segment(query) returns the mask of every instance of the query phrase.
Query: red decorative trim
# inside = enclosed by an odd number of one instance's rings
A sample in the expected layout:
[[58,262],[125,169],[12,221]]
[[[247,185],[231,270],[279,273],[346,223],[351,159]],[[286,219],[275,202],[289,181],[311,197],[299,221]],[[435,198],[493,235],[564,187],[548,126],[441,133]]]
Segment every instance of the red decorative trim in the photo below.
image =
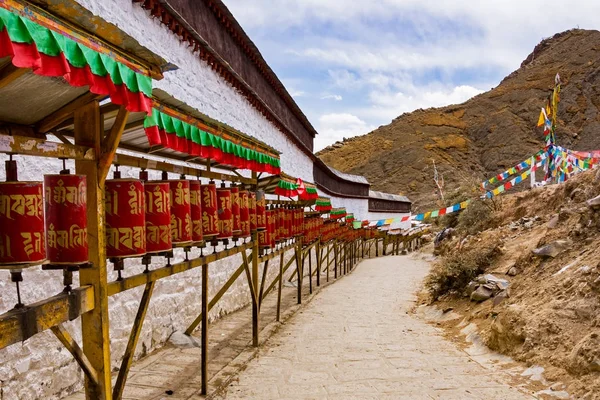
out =
[[152,113],[152,101],[141,92],[133,93],[123,84],[115,86],[109,75],[102,77],[93,74],[88,65],[84,68],[77,68],[69,64],[63,54],[52,57],[39,52],[35,44],[16,43],[11,41],[7,31],[3,29],[0,33],[0,58],[11,56],[13,65],[19,68],[31,68],[34,74],[52,77],[62,77],[72,86],[90,86],[90,92],[101,95],[108,95],[113,103],[124,106],[128,110],[132,112],[138,112],[142,111],[148,114]]

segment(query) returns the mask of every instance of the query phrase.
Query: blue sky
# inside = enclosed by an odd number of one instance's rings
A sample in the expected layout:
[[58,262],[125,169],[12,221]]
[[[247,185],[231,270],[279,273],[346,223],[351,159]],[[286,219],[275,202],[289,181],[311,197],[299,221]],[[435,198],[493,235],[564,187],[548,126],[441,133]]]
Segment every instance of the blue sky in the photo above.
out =
[[364,134],[402,114],[416,109],[460,103],[497,85],[504,76],[516,69],[539,41],[557,32],[576,27],[597,30],[600,26],[600,1],[596,0],[502,0],[369,0],[223,0],[227,5],[319,133],[315,141],[315,151],[344,138]]

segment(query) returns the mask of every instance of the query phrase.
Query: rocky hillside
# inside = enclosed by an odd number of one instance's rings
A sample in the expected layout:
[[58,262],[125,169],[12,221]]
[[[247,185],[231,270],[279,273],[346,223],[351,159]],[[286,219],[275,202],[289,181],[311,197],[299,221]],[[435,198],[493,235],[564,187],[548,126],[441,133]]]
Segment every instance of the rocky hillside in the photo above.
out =
[[560,107],[557,140],[563,146],[579,150],[600,149],[600,32],[578,29],[560,33],[539,43],[518,70],[508,76],[495,88],[462,104],[407,113],[370,133],[326,148],[318,154],[326,163],[342,171],[366,176],[376,190],[408,195],[419,210],[437,205],[431,160],[435,159],[439,171],[444,174],[447,191],[460,186],[463,182],[496,174],[533,154],[543,146],[543,134],[536,125],[540,110],[551,91],[556,73],[560,73],[563,84]]
[[437,249],[439,256],[426,283],[428,294],[422,301],[452,314],[439,323],[453,339],[465,336],[468,342],[480,341],[494,350],[523,363],[538,375],[540,399],[566,398],[571,399],[600,400],[600,262],[600,169],[578,175],[561,185],[552,185],[503,196],[496,211],[487,213],[479,232],[468,235],[468,224],[459,224],[451,237],[441,242]]

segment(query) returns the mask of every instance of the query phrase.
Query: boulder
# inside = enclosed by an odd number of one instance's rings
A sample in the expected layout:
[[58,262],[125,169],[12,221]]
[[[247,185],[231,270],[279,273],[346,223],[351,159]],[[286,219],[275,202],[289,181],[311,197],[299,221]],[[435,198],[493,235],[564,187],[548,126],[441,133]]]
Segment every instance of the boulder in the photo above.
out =
[[518,268],[516,266],[511,266],[507,272],[507,275],[512,276],[516,276],[519,272]]
[[587,202],[588,207],[593,208],[599,208],[600,206],[600,196],[598,196],[591,199],[587,200],[586,204]]
[[557,240],[539,248],[532,250],[533,254],[544,257],[550,257],[554,258],[559,254],[568,249],[572,246],[572,242],[569,240]]
[[504,290],[500,292],[495,296],[494,297],[493,302],[494,306],[498,305],[499,304],[504,300],[509,297],[510,297],[509,294],[508,290]]
[[480,286],[472,293],[471,294],[470,298],[472,301],[481,302],[487,300],[492,297],[494,291],[484,286]]
[[548,228],[553,229],[557,227],[558,225],[559,220],[559,216],[558,215],[554,215],[547,224]]

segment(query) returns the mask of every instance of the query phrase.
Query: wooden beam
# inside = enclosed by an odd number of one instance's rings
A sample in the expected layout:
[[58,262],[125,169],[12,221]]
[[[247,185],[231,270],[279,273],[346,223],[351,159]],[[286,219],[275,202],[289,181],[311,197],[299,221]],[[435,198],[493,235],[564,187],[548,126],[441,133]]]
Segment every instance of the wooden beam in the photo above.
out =
[[87,92],[41,120],[35,124],[36,130],[40,133],[46,133],[48,132],[64,121],[73,116],[74,112],[90,103],[105,97],[89,92]]
[[[101,183],[105,177],[99,174],[100,170],[97,161],[78,160],[75,164],[77,174],[85,175],[87,182],[86,190],[87,202],[87,225],[90,268],[81,269],[79,275],[80,283],[84,285],[92,285],[95,293],[95,305],[94,310],[82,316],[82,324],[83,350],[94,368],[98,373],[98,380],[97,385],[87,377],[85,381],[86,396],[88,400],[111,400],[112,396],[111,385],[111,368],[107,279],[104,214],[104,187]],[[93,101],[73,108],[75,121],[75,144],[93,148],[97,157],[100,157],[101,147],[100,139],[103,132],[98,101]]]
[[264,264],[262,277],[261,280],[259,293],[258,298],[258,305],[259,311],[260,311],[263,299],[263,295],[265,287],[265,283],[268,271],[269,261],[268,259]]
[[206,263],[207,264],[242,252],[252,247],[252,241],[230,249],[191,260],[165,266],[151,271],[147,273],[141,273],[130,277],[126,277],[119,281],[113,281],[108,284],[108,295],[111,296],[124,291],[140,286],[144,285],[149,282],[154,281],[173,275],[187,271],[198,267]]
[[[274,279],[264,292],[263,297],[264,298],[266,297],[278,282],[278,279],[281,277],[283,280],[283,275],[280,274]],[[290,258],[283,268],[283,272],[284,274],[295,260],[295,256]]]
[[116,382],[113,391],[113,399],[121,399],[123,394],[129,371],[134,358],[135,352],[145,317],[155,285],[155,280],[146,284],[132,328],[124,355],[121,364]]
[[[232,285],[239,277],[244,270],[244,264],[242,263],[238,268],[221,288],[209,303],[208,306],[208,313],[229,289]],[[203,317],[202,311],[198,316],[186,330],[185,333],[186,335],[190,336],[200,323]]]
[[188,175],[196,177],[201,177],[216,180],[221,180],[235,182],[252,185],[257,182],[251,178],[244,178],[233,175],[214,172],[184,166],[176,165],[171,163],[152,160],[134,156],[121,154],[117,154],[114,158],[113,163],[124,166],[170,172],[172,173]]
[[97,372],[81,348],[61,323],[59,325],[52,327],[51,330],[58,339],[73,356],[85,374],[87,378],[91,380],[96,386],[98,383],[98,376]]
[[276,321],[280,322],[281,310],[282,286],[283,280],[283,276],[284,272],[283,267],[284,259],[284,255],[283,252],[280,256],[279,272],[279,276],[277,280],[278,284],[278,293],[277,302],[276,317]]
[[76,145],[54,142],[42,139],[38,139],[20,136],[16,136],[0,135],[0,153],[10,153],[40,157],[59,158],[67,158],[77,160],[88,160],[90,161],[95,159],[95,153],[93,149],[85,146]]
[[[250,289],[253,304],[257,304],[258,306],[258,301],[257,294],[258,290],[255,290],[253,282],[253,278],[252,273],[250,270],[250,265],[248,261],[248,257],[244,251],[242,254],[244,268]],[[252,254],[252,259],[254,259],[254,251]]]
[[15,67],[12,63],[10,63],[0,70],[0,89],[4,88],[13,82],[26,73],[31,71],[31,69]]
[[209,283],[208,282],[209,277],[208,264],[204,264],[202,267],[202,284],[201,294],[202,314],[201,337],[201,395],[207,395],[208,379],[208,370],[207,366],[208,362],[208,290]]
[[69,294],[62,293],[57,295],[19,309],[14,309],[0,315],[0,349],[1,349],[13,344],[22,342],[39,333],[63,323],[74,319],[87,312],[91,311],[94,307],[94,292],[92,286],[84,286],[72,290]]
[[[102,141],[102,151],[99,162],[99,175],[106,177],[112,164],[118,146],[130,112],[126,110],[125,107],[121,107],[119,110],[113,125],[108,134]],[[100,181],[103,185],[103,180]]]

